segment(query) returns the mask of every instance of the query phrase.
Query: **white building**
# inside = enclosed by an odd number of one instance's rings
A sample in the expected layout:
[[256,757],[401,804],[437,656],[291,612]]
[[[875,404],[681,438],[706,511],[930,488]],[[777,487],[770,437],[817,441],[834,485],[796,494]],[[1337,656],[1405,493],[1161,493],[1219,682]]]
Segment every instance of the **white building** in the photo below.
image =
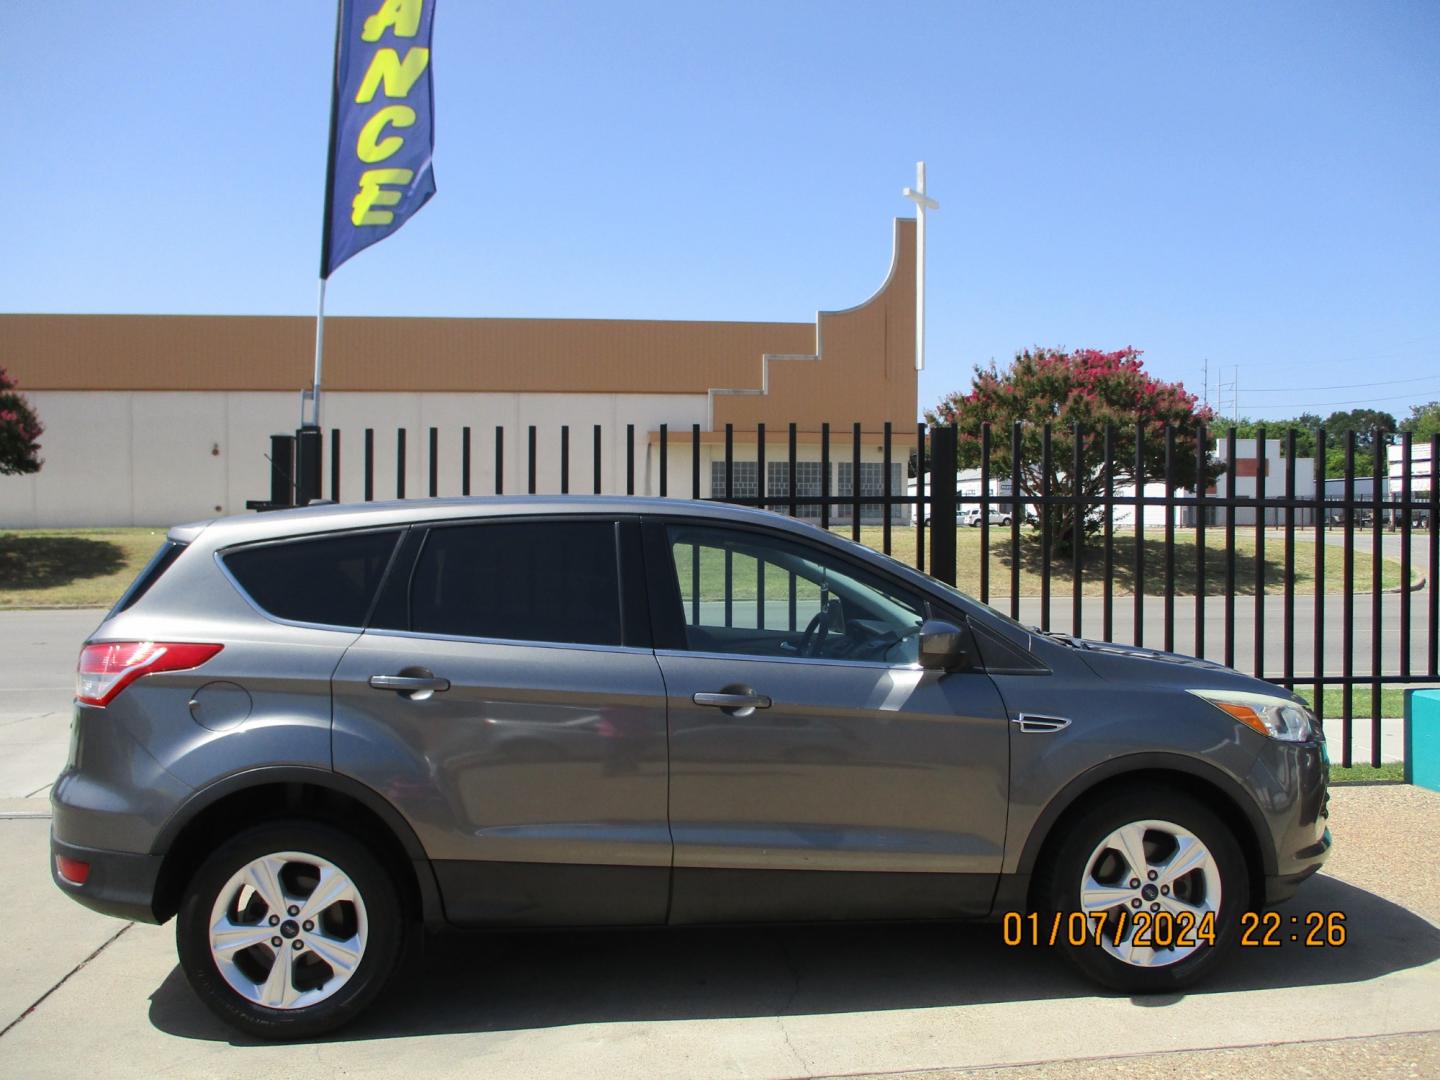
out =
[[[1241,499],[1255,499],[1260,492],[1260,481],[1263,476],[1265,500],[1285,498],[1289,485],[1288,464],[1283,454],[1284,444],[1280,439],[1266,439],[1264,459],[1259,456],[1257,439],[1237,439],[1235,443],[1234,478],[1234,495]],[[1316,462],[1312,457],[1297,457],[1294,461],[1293,493],[1297,499],[1314,499],[1316,492]],[[1229,496],[1228,469],[1207,491],[1207,498],[1224,499]],[[1239,505],[1235,510],[1235,525],[1257,524],[1256,507]],[[1287,520],[1287,511],[1279,505],[1265,509],[1265,524],[1282,526]],[[1206,524],[1225,524],[1228,507],[1219,506],[1206,509]],[[1295,509],[1292,520],[1295,525],[1313,524],[1315,519],[1312,509]],[[1217,439],[1215,452],[1222,465],[1227,463],[1227,441]]]
[[[1435,464],[1431,456],[1431,445],[1429,440],[1416,440],[1412,443],[1409,468],[1412,500],[1423,500],[1429,498],[1434,482]],[[1403,445],[1397,441],[1387,446],[1389,490],[1394,497],[1399,498],[1403,488],[1405,469]]]

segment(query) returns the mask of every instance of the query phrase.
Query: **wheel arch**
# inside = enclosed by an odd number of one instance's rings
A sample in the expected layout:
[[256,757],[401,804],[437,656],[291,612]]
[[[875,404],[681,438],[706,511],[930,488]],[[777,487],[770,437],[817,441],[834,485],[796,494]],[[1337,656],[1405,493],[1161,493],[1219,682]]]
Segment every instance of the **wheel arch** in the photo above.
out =
[[1170,754],[1142,754],[1123,757],[1101,764],[1073,779],[1047,804],[1029,833],[1016,871],[1030,881],[1070,816],[1092,803],[1131,786],[1144,785],[1184,791],[1217,813],[1235,836],[1245,857],[1253,897],[1263,896],[1265,876],[1276,872],[1277,858],[1261,809],[1236,781],[1212,765]]
[[155,890],[154,911],[159,921],[166,921],[177,912],[183,888],[208,851],[234,832],[237,823],[247,826],[272,818],[300,816],[330,824],[369,844],[397,877],[407,911],[432,926],[444,923],[443,907],[430,862],[412,827],[386,799],[363,784],[332,772],[302,766],[258,768],[231,775],[195,793],[170,819],[158,834],[150,852],[163,858]]

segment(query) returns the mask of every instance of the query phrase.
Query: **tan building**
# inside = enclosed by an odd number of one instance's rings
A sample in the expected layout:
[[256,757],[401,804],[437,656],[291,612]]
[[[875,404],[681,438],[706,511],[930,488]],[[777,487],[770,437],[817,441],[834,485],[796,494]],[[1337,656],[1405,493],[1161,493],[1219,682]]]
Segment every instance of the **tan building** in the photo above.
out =
[[[853,424],[862,426],[861,493],[881,490],[881,436],[887,421],[894,428],[892,488],[901,493],[916,420],[914,220],[898,219],[889,274],[874,296],[850,309],[820,312],[812,324],[516,319],[332,318],[326,319],[326,377],[322,423],[341,432],[342,500],[361,499],[364,429],[374,429],[376,498],[392,498],[397,489],[397,429],[406,431],[405,491],[411,497],[428,493],[428,428],[439,429],[439,494],[461,493],[461,428],[471,428],[471,492],[496,490],[496,428],[503,429],[502,487],[510,494],[529,488],[529,427],[535,426],[537,491],[560,491],[561,426],[569,427],[570,491],[592,491],[597,423],[603,491],[626,490],[627,425],[634,425],[635,491],[660,493],[659,428],[669,426],[667,493],[688,497],[692,482],[692,425],[701,427],[701,497],[708,496],[724,453],[724,425],[733,424],[737,495],[754,495],[758,488],[756,430],[765,424],[767,489],[778,494],[788,487],[788,424],[797,424],[797,488],[819,492],[822,424],[831,425],[831,491],[850,492]],[[45,424],[42,471],[33,477],[0,477],[0,524],[7,526],[162,524],[243,511],[245,501],[269,495],[268,436],[295,429],[313,361],[314,319],[304,317],[75,315],[0,315],[0,360],[18,379]]]

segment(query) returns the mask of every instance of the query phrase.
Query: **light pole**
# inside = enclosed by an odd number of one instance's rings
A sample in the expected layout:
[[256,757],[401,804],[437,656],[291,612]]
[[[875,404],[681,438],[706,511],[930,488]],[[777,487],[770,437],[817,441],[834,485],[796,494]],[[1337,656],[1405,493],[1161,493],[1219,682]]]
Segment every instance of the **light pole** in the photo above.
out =
[[915,189],[907,187],[902,190],[902,195],[917,205],[916,278],[916,315],[915,368],[918,372],[924,369],[925,321],[925,260],[926,210],[939,210],[939,203],[926,194],[925,162],[921,161],[917,163],[917,180]]

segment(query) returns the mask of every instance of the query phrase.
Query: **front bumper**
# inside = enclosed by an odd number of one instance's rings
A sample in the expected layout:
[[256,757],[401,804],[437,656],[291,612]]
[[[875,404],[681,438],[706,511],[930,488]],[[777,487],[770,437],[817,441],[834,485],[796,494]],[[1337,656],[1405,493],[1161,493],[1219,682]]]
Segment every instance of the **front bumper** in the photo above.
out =
[[1332,841],[1330,832],[1327,826],[1320,840],[1301,853],[1302,858],[1311,860],[1309,865],[1299,872],[1280,875],[1267,875],[1264,882],[1264,893],[1262,904],[1267,907],[1277,905],[1294,896],[1301,884],[1318,871],[1328,857]]
[[1275,866],[1264,875],[1263,896],[1257,898],[1257,905],[1269,906],[1288,900],[1305,880],[1314,875],[1328,858],[1333,843],[1328,825],[1328,757],[1323,741],[1299,744],[1272,742],[1266,743],[1251,775],[1252,789],[1262,795],[1271,831]]
[[[128,920],[155,923],[161,922],[154,910],[155,891],[163,860],[163,856],[92,849],[65,843],[57,839],[52,832],[50,870],[56,886],[79,903],[100,913]],[[57,859],[62,856],[89,864],[88,875],[83,884],[76,884],[60,874]]]

